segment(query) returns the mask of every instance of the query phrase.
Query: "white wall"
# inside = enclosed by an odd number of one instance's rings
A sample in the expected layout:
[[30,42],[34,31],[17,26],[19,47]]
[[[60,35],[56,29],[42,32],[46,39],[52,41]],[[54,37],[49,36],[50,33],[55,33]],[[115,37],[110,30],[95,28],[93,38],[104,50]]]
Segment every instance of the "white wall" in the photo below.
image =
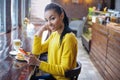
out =
[[51,2],[51,0],[31,0],[31,16],[33,16],[37,18],[41,18],[44,19],[44,9],[47,4]]

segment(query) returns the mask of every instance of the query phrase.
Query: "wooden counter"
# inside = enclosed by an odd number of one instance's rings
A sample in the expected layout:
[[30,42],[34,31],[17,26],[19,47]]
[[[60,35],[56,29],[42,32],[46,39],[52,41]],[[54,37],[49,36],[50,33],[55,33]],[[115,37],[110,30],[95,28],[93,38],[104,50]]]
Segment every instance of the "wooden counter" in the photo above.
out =
[[105,80],[120,80],[120,75],[119,77],[120,71],[120,27],[119,25],[109,24],[105,25],[101,25],[96,23],[94,23],[92,27],[92,37],[91,46],[90,55],[91,59],[97,68],[98,70]]

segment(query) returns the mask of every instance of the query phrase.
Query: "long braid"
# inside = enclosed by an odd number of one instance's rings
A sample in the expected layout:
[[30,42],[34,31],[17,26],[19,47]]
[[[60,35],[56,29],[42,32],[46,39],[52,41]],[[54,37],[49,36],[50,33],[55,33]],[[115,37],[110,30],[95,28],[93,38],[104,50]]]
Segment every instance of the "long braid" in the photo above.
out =
[[64,10],[63,9],[64,15],[64,20],[63,18],[64,25],[64,29],[60,37],[60,45],[61,45],[63,37],[67,34],[65,33],[69,33],[73,31],[69,28],[69,21],[67,16]]

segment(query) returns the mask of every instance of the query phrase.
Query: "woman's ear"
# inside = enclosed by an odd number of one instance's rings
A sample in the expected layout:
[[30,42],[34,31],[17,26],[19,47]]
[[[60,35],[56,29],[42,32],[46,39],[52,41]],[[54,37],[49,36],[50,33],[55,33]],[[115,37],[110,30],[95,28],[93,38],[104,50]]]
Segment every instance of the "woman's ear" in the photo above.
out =
[[62,21],[64,18],[64,13],[62,12],[61,16],[60,17]]

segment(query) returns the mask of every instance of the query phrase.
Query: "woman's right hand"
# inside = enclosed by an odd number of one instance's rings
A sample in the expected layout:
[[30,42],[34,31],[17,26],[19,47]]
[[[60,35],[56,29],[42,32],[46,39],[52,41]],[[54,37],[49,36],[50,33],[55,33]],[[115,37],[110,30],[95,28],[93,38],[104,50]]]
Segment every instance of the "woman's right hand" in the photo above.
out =
[[49,30],[48,24],[45,24],[41,26],[38,30],[35,35],[40,36],[38,37],[42,37],[42,35],[43,31],[48,30]]
[[41,61],[35,56],[32,54],[28,55],[30,56],[25,57],[25,59],[29,65],[34,65],[39,66]]

